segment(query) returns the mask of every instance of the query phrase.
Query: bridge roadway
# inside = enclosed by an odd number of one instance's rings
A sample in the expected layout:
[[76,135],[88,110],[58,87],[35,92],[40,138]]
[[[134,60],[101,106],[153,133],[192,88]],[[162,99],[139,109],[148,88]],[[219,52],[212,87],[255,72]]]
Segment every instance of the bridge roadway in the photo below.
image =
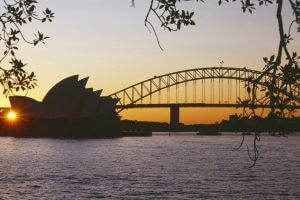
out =
[[[117,110],[118,109],[123,109],[142,108],[163,108],[180,107],[214,107],[233,108],[240,108],[244,106],[245,105],[239,104],[216,104],[198,103],[162,103],[158,104],[136,104],[120,105],[116,105]],[[270,108],[270,105],[265,105],[257,104],[253,106],[256,108]],[[292,107],[286,105],[283,107],[287,108]],[[296,106],[296,109],[300,109],[300,106]],[[276,108],[279,108],[281,106],[276,106]],[[249,105],[245,107],[250,107],[250,105]]]

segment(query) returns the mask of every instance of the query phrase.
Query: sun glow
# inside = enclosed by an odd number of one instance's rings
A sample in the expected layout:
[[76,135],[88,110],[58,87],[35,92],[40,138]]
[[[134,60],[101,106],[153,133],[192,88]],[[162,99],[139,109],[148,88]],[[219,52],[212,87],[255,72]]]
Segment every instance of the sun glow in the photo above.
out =
[[11,121],[13,121],[17,119],[17,116],[15,112],[14,111],[10,111],[7,115],[7,119]]

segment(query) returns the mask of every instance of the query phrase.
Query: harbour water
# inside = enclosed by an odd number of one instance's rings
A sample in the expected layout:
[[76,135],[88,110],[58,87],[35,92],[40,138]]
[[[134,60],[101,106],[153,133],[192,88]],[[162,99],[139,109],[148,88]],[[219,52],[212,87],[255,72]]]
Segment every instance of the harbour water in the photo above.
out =
[[[141,199],[300,199],[300,136],[290,136],[286,138],[277,138],[269,136],[262,136],[259,148],[260,152],[260,158],[256,166],[250,169],[244,168],[252,163],[249,161],[245,145],[239,152],[233,149],[239,145],[241,136],[231,134],[219,136],[198,136],[194,134],[178,134],[169,136],[165,134],[154,134],[153,137],[128,137],[112,139],[45,139],[21,138],[4,137],[0,138],[0,199]],[[252,136],[246,136],[246,142],[251,148]]]

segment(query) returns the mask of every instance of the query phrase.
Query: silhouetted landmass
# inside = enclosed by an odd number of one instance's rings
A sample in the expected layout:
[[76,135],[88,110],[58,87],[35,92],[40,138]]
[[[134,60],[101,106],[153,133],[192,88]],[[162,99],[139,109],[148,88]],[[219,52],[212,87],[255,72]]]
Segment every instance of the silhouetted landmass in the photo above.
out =
[[295,132],[300,131],[300,117],[292,118],[280,118],[276,117],[271,119],[267,118],[262,118],[258,117],[254,119],[248,119],[246,118],[238,119],[233,115],[230,120],[223,120],[219,125],[218,123],[218,128],[219,130],[228,131],[233,131],[237,132],[246,131],[252,132],[256,131],[261,132]]
[[83,138],[91,138],[114,137],[121,137],[122,135],[120,127],[120,119],[116,116],[99,116],[93,119],[87,118],[80,118],[72,120],[60,118],[56,119],[32,119],[20,122],[9,122],[4,118],[1,119],[0,136],[26,137],[60,137]]
[[188,125],[180,124],[176,126],[171,126],[167,123],[155,122],[131,121],[127,120],[120,121],[118,116],[113,115],[111,116],[100,116],[96,118],[80,118],[71,120],[69,119],[27,119],[26,121],[8,122],[6,118],[2,117],[0,120],[0,136],[27,137],[52,137],[83,138],[96,138],[113,137],[136,136],[151,136],[153,132],[177,132],[199,132],[206,133],[229,132],[251,132],[255,131],[268,132],[276,131],[291,132],[300,132],[300,118],[274,119],[270,120],[270,119],[261,118],[249,120],[250,119],[238,119],[233,117],[229,120],[224,120],[220,123],[212,124],[200,124]]
[[150,131],[154,132],[165,131],[169,131],[170,127],[168,123],[162,122],[154,122],[142,121],[122,120],[121,123],[121,129],[126,132],[143,131]]
[[241,119],[233,118],[232,116],[230,120],[223,120],[222,122],[214,124],[199,124],[189,125],[179,124],[176,126],[171,126],[167,123],[155,122],[135,121],[125,120],[121,121],[121,130],[140,130],[156,132],[170,132],[168,131],[177,132],[237,132],[252,132],[256,131],[265,132],[279,131],[288,132],[300,132],[300,117],[294,118],[289,118],[281,119],[279,118],[270,120],[265,118],[249,119],[245,118]]

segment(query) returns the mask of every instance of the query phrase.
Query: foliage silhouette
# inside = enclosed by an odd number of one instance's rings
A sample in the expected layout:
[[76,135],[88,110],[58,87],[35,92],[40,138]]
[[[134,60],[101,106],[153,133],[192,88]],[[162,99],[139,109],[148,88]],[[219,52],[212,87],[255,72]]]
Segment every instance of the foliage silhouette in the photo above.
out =
[[[2,50],[3,54],[0,58],[0,82],[3,89],[3,95],[7,96],[19,91],[19,90],[26,91],[33,89],[36,85],[36,77],[34,72],[28,72],[23,68],[27,65],[23,63],[23,61],[17,58],[16,53],[18,49],[18,44],[22,41],[29,44],[36,46],[40,43],[44,43],[45,40],[49,38],[42,33],[38,32],[34,35],[34,39],[29,40],[25,36],[23,32],[22,27],[27,24],[37,21],[43,23],[47,21],[52,23],[52,18],[54,17],[54,13],[48,8],[43,11],[41,15],[37,14],[37,6],[38,2],[35,0],[3,0],[2,5],[0,5],[1,10],[0,15],[0,27],[1,25],[0,42],[3,48]],[[9,59],[10,67],[4,67],[4,61]]]
[[[262,75],[256,78],[252,77],[246,80],[245,87],[247,88],[248,96],[245,100],[238,99],[239,103],[245,105],[243,109],[243,114],[238,117],[241,118],[256,119],[263,114],[263,112],[258,114],[254,105],[257,103],[268,104],[272,106],[267,115],[269,119],[275,123],[278,118],[294,117],[295,108],[296,104],[300,102],[299,92],[300,80],[300,75],[299,62],[300,56],[295,52],[290,52],[287,45],[292,41],[291,32],[293,25],[296,25],[297,32],[300,32],[300,0],[242,0],[238,1],[234,0],[218,0],[217,3],[220,7],[224,2],[231,3],[240,3],[243,12],[253,13],[257,6],[268,6],[272,4],[276,4],[276,18],[278,23],[279,39],[277,54],[272,56],[263,58],[265,64]],[[171,32],[180,30],[183,26],[195,25],[193,18],[194,12],[186,10],[181,10],[177,8],[178,4],[192,0],[150,0],[149,7],[144,21],[147,28],[151,28],[155,35],[159,47],[163,50],[154,26],[148,17],[152,14],[159,20],[162,28]],[[257,144],[260,140],[260,131],[255,131],[254,136],[252,155],[247,145],[248,154],[253,163],[250,167],[254,166],[259,157],[259,153]],[[288,30],[284,30],[284,21],[282,15],[282,9],[284,2],[289,5],[290,10],[293,14],[294,18],[290,23]],[[285,132],[269,132],[275,136],[285,136]],[[265,96],[260,98],[256,95],[258,90],[265,92]],[[271,80],[263,80],[263,76],[267,74],[271,74]],[[263,89],[258,88],[258,83],[263,84]],[[244,133],[243,139],[239,148],[242,147],[244,140]],[[204,0],[193,0],[204,3]],[[250,105],[250,111],[245,108]],[[132,5],[134,6],[134,0],[132,0]],[[286,59],[282,59],[285,55]]]

